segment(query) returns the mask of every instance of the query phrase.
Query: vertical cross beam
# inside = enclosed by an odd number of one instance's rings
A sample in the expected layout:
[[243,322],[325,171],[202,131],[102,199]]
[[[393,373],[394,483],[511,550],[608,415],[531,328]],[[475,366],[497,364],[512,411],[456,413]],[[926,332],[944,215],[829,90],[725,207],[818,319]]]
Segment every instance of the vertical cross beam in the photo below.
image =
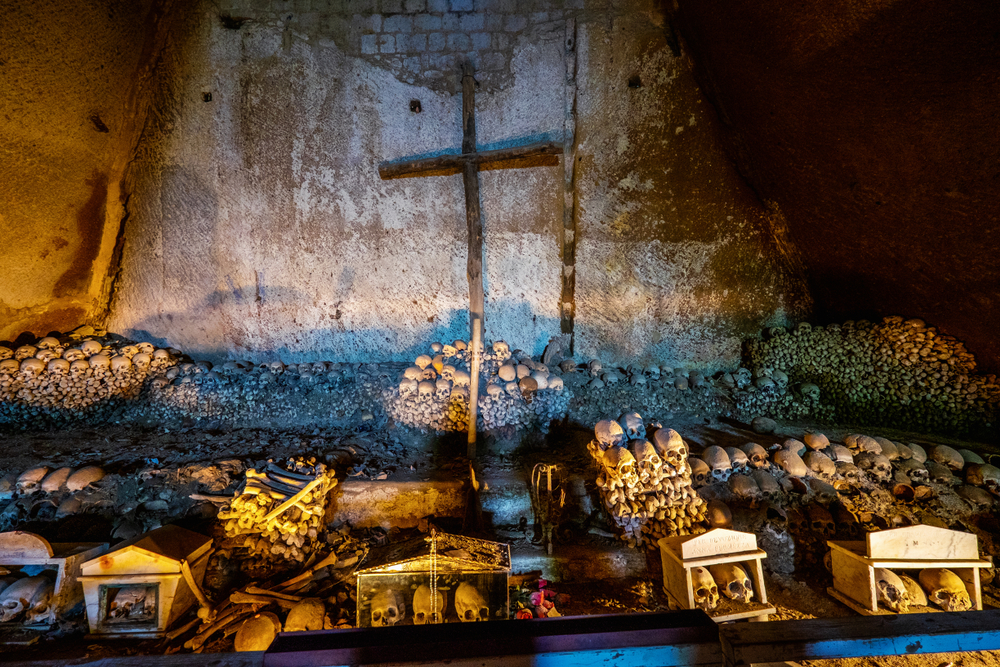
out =
[[[483,227],[479,188],[479,165],[471,160],[465,160],[463,167],[468,235],[467,275],[470,293],[470,329],[472,333],[470,371],[470,397],[467,456],[473,460],[476,455],[476,432],[479,385],[480,355],[484,314],[484,292],[482,270]],[[474,70],[471,62],[467,61],[463,64],[462,90],[463,132],[462,154],[474,154],[477,150],[475,115],[475,87]]]

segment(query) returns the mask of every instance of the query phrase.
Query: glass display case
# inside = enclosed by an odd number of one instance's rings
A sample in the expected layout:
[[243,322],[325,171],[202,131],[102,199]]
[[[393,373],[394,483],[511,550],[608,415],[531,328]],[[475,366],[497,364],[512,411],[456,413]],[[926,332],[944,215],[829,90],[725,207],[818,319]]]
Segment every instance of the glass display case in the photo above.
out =
[[358,571],[357,627],[380,627],[398,625],[483,621],[509,618],[508,580],[510,571],[510,545],[455,535],[437,533],[371,550],[364,569]]

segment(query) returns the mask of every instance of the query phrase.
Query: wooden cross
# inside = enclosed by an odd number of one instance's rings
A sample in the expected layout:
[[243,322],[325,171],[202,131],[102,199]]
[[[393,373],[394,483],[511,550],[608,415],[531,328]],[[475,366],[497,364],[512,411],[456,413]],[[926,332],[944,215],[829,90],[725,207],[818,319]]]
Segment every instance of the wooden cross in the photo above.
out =
[[475,88],[474,67],[467,61],[463,64],[462,89],[463,137],[461,154],[448,154],[428,158],[404,160],[380,164],[379,173],[383,180],[408,177],[450,175],[462,172],[464,181],[468,234],[467,276],[469,281],[470,299],[471,362],[470,413],[468,429],[468,451],[470,459],[475,457],[476,425],[478,400],[480,353],[484,313],[484,294],[482,270],[482,253],[483,237],[478,174],[479,170],[556,165],[563,148],[561,142],[540,142],[488,151],[477,151],[475,115]]

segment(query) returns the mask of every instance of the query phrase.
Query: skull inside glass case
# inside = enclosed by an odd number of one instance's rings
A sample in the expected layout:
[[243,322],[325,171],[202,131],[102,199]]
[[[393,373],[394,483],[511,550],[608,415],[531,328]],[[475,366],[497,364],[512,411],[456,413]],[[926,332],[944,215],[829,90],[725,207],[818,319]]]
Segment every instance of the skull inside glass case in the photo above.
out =
[[358,572],[358,627],[374,627],[496,620],[509,618],[508,582],[510,570],[510,545],[455,535],[437,533],[373,549],[366,561],[366,567]]

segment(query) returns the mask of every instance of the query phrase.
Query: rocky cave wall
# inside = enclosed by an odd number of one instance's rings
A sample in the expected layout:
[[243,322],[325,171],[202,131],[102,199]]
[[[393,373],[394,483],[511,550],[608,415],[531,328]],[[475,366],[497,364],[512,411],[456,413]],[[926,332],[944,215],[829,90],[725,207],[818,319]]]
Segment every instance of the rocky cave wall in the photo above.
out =
[[676,24],[692,50],[700,83],[721,117],[731,155],[761,198],[786,217],[789,237],[804,260],[819,322],[897,314],[922,318],[963,341],[977,355],[982,372],[1000,371],[1000,268],[994,259],[1000,247],[998,100],[1000,96],[1000,13],[993,4],[973,0],[804,2],[790,3],[777,0],[679,0]]
[[0,85],[0,230],[5,241],[0,246],[0,339],[13,339],[26,330],[42,335],[52,330],[64,330],[101,319],[106,313],[114,273],[116,240],[125,211],[121,180],[145,116],[142,81],[155,59],[160,12],[151,0],[74,3],[41,0],[28,3],[5,2],[0,5]]
[[122,265],[108,328],[209,358],[312,360],[410,359],[431,341],[467,337],[466,238],[463,189],[459,175],[382,181],[376,168],[381,161],[458,149],[461,142],[459,63],[470,57],[478,68],[477,119],[480,146],[493,147],[537,138],[563,139],[568,99],[575,97],[575,264],[563,266],[564,166],[481,172],[481,195],[485,218],[486,336],[538,352],[559,329],[563,272],[574,271],[576,352],[613,361],[735,366],[743,337],[808,311],[809,303],[793,252],[781,239],[782,220],[764,211],[723,154],[716,117],[694,81],[692,63],[653,2],[513,2],[509,0],[421,0],[339,3],[225,0],[184,12],[165,37],[168,47],[156,75],[157,99],[128,176],[131,191]]

